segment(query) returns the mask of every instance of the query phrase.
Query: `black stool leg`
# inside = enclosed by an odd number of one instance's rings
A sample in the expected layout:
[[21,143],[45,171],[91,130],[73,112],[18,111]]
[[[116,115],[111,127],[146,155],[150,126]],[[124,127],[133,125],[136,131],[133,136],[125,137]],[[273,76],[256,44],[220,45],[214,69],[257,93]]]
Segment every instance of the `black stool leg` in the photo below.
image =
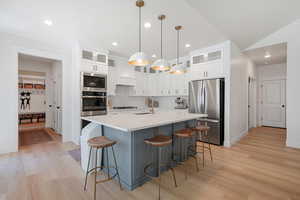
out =
[[87,181],[88,176],[89,172],[89,170],[91,155],[92,147],[90,147],[89,156],[87,169],[86,174],[84,187],[84,191],[86,191]]
[[[183,143],[184,139],[182,138],[180,138],[180,147],[181,161],[183,162],[184,153],[183,150],[184,152]],[[185,175],[185,179],[187,180],[188,176],[187,174],[187,170],[185,166],[183,166]]]
[[96,191],[97,177],[97,167],[98,153],[98,147],[96,150],[95,165],[95,172],[94,187],[94,200],[96,200]]
[[114,150],[113,146],[111,146],[111,148],[113,155],[115,166],[117,175],[120,188],[122,191],[122,187],[119,174],[117,163]]
[[160,189],[161,185],[160,187],[161,183],[160,169],[161,155],[161,147],[157,148],[159,149],[158,156],[158,172],[159,186],[159,192],[158,196],[159,194],[158,199],[160,200]]
[[109,166],[110,168],[109,163],[109,159],[108,152],[108,148],[105,148],[106,154],[107,165],[108,175],[108,180],[110,177],[110,171]]

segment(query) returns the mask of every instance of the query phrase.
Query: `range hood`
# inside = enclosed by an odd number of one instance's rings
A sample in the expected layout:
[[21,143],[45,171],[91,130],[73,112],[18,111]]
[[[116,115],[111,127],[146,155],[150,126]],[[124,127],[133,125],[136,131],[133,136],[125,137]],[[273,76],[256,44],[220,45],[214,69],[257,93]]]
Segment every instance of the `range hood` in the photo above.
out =
[[136,86],[136,78],[134,77],[123,75],[121,76],[119,76],[117,81],[116,84],[117,85],[127,86],[134,87]]

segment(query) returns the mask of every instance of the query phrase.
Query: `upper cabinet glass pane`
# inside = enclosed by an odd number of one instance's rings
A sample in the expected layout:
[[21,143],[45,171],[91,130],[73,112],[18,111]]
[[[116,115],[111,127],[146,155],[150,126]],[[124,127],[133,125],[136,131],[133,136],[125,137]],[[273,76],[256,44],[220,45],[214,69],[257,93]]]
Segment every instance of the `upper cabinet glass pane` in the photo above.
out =
[[107,62],[107,58],[106,55],[101,54],[97,54],[96,59],[97,62],[106,63]]
[[84,59],[93,60],[93,52],[84,50],[82,52],[82,58]]

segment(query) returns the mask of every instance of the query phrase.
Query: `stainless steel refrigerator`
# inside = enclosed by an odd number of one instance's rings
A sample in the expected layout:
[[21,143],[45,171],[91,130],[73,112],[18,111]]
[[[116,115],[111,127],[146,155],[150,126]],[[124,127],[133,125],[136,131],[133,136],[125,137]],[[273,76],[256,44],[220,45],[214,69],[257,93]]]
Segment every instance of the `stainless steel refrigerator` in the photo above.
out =
[[[190,81],[189,84],[189,113],[197,113],[208,114],[207,118],[199,120],[204,124],[205,122],[210,128],[209,132],[210,138],[210,143],[218,145],[223,145],[224,139],[224,100],[225,84],[224,79],[220,78],[221,79],[213,79]],[[200,138],[200,140],[206,141],[208,140]]]

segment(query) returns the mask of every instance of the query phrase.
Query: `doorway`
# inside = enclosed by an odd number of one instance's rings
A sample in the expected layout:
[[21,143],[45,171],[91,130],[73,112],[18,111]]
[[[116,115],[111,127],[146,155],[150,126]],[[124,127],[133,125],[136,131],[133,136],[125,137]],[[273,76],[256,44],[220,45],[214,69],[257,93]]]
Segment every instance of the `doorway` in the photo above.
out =
[[276,79],[272,80],[262,80],[261,85],[261,100],[262,98],[261,107],[261,114],[262,126],[269,126],[273,127],[286,128],[286,108],[285,110],[286,99],[285,94],[286,96],[286,80],[282,79]]
[[[287,43],[282,43],[255,49],[249,50],[244,53],[255,63],[256,78],[254,81],[256,85],[256,95],[255,99],[256,103],[256,108],[250,109],[252,108],[248,107],[249,116],[252,115],[254,109],[256,113],[256,124],[259,126],[268,126],[278,128],[286,128],[286,83],[287,77],[286,73],[287,69]],[[249,78],[248,92],[249,91],[248,97],[250,98],[252,94],[250,94],[252,82]],[[249,122],[249,127],[251,127],[251,116]],[[251,100],[249,98],[249,103]]]
[[47,142],[60,137],[62,130],[62,114],[61,110],[62,96],[62,61],[22,54],[18,54],[18,69],[19,75],[18,84],[19,88],[18,105],[19,140],[19,146],[23,146]]

